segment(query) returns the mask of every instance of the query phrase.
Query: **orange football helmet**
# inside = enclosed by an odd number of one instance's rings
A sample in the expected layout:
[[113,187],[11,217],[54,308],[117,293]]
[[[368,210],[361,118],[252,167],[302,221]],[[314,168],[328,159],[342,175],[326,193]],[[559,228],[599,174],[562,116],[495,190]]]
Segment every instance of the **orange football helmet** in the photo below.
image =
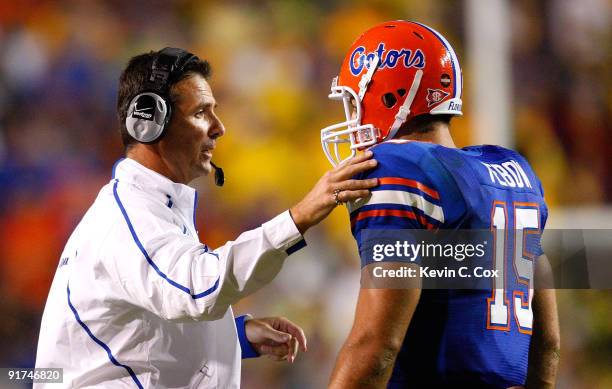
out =
[[342,161],[339,149],[339,144],[350,143],[350,157],[355,155],[357,151],[394,137],[401,126],[414,117],[423,114],[439,114],[462,115],[462,74],[458,59],[452,47],[443,36],[431,28],[419,23],[400,20],[382,23],[366,31],[354,42],[342,64],[339,76],[332,81],[330,99],[343,102],[346,121],[321,129],[321,141],[325,155],[334,166]]

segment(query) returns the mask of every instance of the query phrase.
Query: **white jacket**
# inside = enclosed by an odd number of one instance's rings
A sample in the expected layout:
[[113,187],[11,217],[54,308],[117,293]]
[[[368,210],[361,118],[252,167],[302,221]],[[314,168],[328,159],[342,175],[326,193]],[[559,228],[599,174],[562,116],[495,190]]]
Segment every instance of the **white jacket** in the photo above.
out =
[[[63,384],[48,384],[49,388],[103,387],[108,388],[235,388],[240,386],[241,346],[235,323],[231,305],[271,281],[279,271],[285,258],[305,244],[288,211],[212,251],[199,241],[194,223],[197,194],[193,188],[174,182],[130,159],[123,159],[116,164],[111,182],[104,187],[69,239],[60,259],[43,315],[37,353],[36,368],[63,368]],[[34,388],[44,388],[45,384],[35,384]]]

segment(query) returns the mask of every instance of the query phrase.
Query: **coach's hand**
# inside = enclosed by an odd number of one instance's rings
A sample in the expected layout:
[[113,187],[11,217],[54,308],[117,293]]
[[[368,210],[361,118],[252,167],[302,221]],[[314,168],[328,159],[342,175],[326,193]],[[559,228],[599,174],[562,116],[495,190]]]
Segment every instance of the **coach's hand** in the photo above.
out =
[[357,174],[374,168],[377,164],[376,160],[370,159],[373,155],[370,150],[360,155],[349,159],[332,170],[325,173],[303,200],[289,210],[300,233],[304,233],[307,229],[319,223],[340,203],[366,197],[370,195],[369,189],[378,185],[378,180],[375,178],[363,180],[350,179]]
[[265,355],[276,361],[286,360],[293,363],[298,353],[298,346],[304,353],[307,349],[307,343],[305,335],[302,329],[287,319],[282,317],[265,318],[253,319],[246,321],[245,327],[246,337],[256,351],[261,355]]

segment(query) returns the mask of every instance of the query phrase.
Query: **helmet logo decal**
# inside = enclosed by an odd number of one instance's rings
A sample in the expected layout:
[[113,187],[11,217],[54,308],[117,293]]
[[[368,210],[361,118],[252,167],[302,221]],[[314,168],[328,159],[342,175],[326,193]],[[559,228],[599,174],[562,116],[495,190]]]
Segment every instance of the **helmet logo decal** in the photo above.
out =
[[403,48],[399,50],[391,49],[386,51],[384,43],[380,43],[375,51],[366,53],[365,46],[358,46],[351,54],[349,63],[351,74],[357,77],[364,69],[368,69],[376,54],[380,59],[378,69],[387,68],[394,68],[401,63],[404,67],[422,69],[425,67],[425,54],[419,49],[414,51]]
[[426,101],[428,102],[428,107],[431,107],[430,106],[438,103],[445,99],[450,94],[439,89],[434,89],[428,88],[427,91]]

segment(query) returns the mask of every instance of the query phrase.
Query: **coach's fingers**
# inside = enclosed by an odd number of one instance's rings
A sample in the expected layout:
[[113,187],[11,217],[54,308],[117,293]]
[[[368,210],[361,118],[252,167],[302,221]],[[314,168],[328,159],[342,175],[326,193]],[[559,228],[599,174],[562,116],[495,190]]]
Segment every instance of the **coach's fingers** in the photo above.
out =
[[264,344],[260,346],[261,351],[260,353],[270,357],[271,358],[279,361],[287,358],[290,353],[289,341],[288,343],[276,344]]
[[307,351],[307,339],[304,332],[301,328],[296,326],[297,327],[294,332],[293,329],[291,332],[298,345],[299,345],[302,351],[305,352]]
[[356,174],[364,172],[372,169],[378,165],[378,161],[374,159],[369,159],[364,161],[346,166],[339,170],[335,173],[335,177],[337,181],[343,181],[348,179],[356,175]]
[[370,159],[373,155],[372,151],[367,151],[361,154],[356,155],[355,157],[349,158],[343,161],[339,164],[338,164],[334,170],[340,170],[346,166],[356,164],[366,160]]
[[368,190],[364,189],[361,190],[345,191],[340,192],[338,195],[338,199],[339,201],[344,203],[358,199],[363,198],[368,198],[371,194],[372,193]]
[[367,189],[375,187],[379,184],[378,178],[372,178],[368,179],[362,180],[351,179],[340,182],[333,186],[334,191],[336,189],[341,191],[346,190],[351,191],[349,190],[354,190]]
[[284,343],[288,342],[291,338],[291,334],[286,333],[282,331],[279,331],[268,324],[264,327],[265,331],[265,336],[268,340],[268,342],[279,343]]
[[307,341],[306,336],[302,328],[288,319],[281,316],[276,324],[280,330],[293,336],[292,340],[295,339],[298,343],[303,352],[307,352]]
[[266,357],[274,361],[280,362],[286,359],[286,356],[279,356],[268,354],[266,354]]
[[290,363],[293,363],[296,357],[297,357],[299,344],[298,340],[294,337],[293,336],[289,343],[289,345],[287,359]]

